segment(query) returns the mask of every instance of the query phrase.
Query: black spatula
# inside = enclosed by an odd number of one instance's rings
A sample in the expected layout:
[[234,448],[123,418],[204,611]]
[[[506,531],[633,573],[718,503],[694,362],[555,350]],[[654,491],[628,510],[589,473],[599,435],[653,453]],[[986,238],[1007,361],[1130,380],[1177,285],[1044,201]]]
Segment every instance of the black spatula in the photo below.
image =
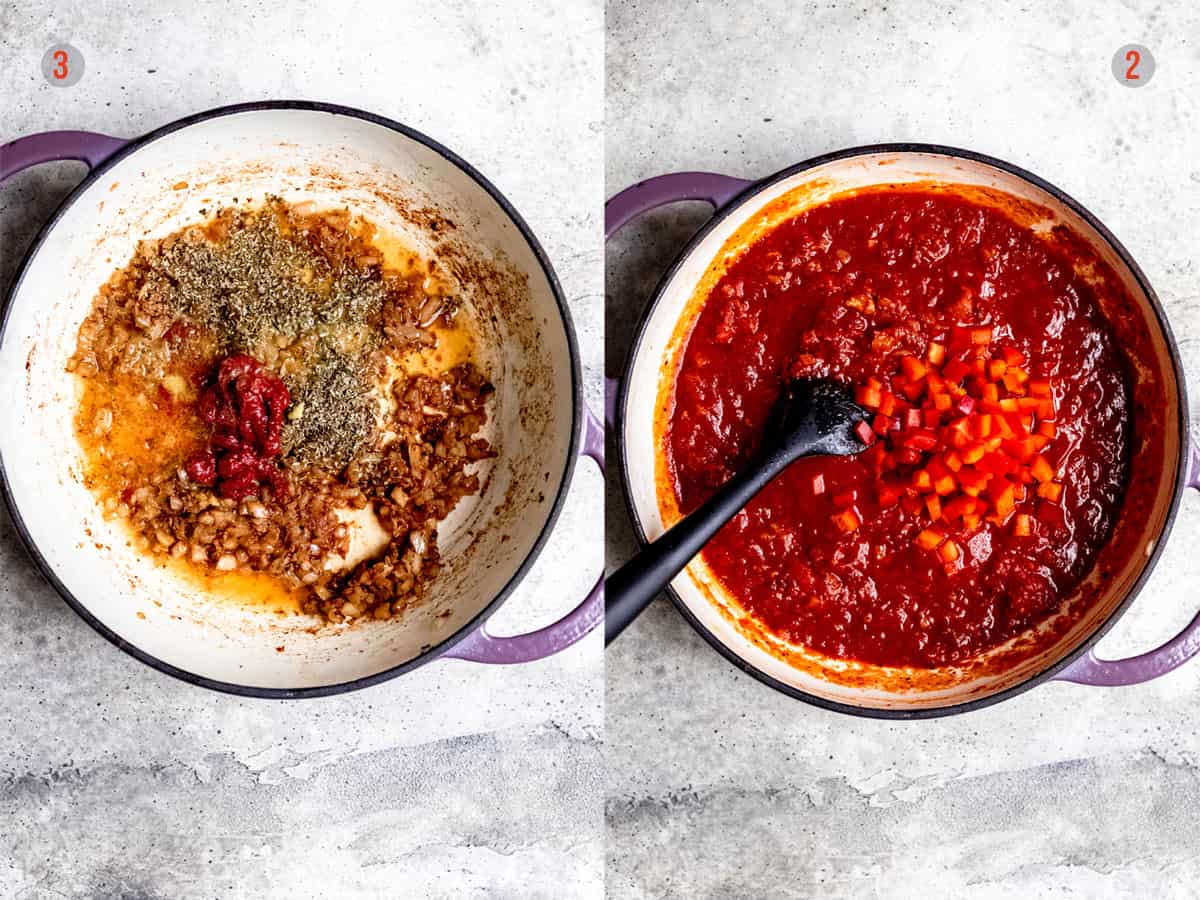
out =
[[824,380],[802,379],[792,381],[774,410],[763,445],[753,462],[733,476],[709,499],[606,579],[606,644],[614,640],[672,578],[686,566],[712,536],[781,471],[798,458],[817,455],[852,455],[866,448],[864,441],[855,433],[855,427],[870,415],[852,401],[843,386]]

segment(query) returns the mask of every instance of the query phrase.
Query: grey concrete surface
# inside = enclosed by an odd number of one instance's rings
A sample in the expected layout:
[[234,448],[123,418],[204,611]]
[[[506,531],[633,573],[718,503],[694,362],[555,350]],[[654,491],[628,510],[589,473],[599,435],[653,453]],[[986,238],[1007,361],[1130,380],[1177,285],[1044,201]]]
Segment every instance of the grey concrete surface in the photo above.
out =
[[[740,673],[711,650],[661,598],[607,653],[608,895],[614,898],[891,898],[974,900],[1053,898],[1180,898],[1200,896],[1200,852],[1193,818],[1200,792],[1200,661],[1144,686],[1104,690],[1057,683],[1040,687],[1001,705],[957,718],[897,724],[844,717],[792,701]],[[1200,377],[1200,291],[1196,258],[1200,223],[1200,17],[1194,4],[1142,2],[995,3],[922,1],[877,3],[755,2],[610,2],[607,8],[607,193],[646,177],[683,168],[759,177],[824,151],[878,141],[923,140],[977,149],[1032,169],[1078,198],[1112,228],[1144,268],[1167,308],[1193,386]],[[618,373],[637,311],[666,263],[707,215],[703,206],[664,210],[620,235],[607,254],[608,372]],[[1200,559],[1193,549],[1200,526],[1200,497],[1186,497],[1169,546],[1144,593],[1099,648],[1109,657],[1147,650],[1174,632],[1200,609]],[[1159,63],[1153,82],[1134,92],[1116,84],[1109,67],[1115,49],[1132,41],[1149,45]],[[607,548],[610,567],[633,551],[621,501],[610,488]]]
[[[37,578],[5,518],[0,522],[0,898],[174,900],[185,898],[593,898],[602,895],[602,646],[598,633],[554,659],[529,665],[490,669],[459,662],[435,663],[396,681],[341,698],[289,703],[236,699],[182,684],[142,666],[98,637]],[[570,298],[584,360],[590,403],[600,400],[603,9],[598,2],[499,4],[463,2],[154,3],[0,3],[0,141],[47,129],[92,129],[128,137],[212,105],[267,98],[304,98],[349,104],[401,120],[439,139],[476,165],[506,193],[543,241]],[[583,464],[556,533],[535,568],[494,623],[501,634],[545,625],[580,597],[601,565],[600,477]],[[0,187],[0,286],[7,286],[25,246],[84,171],[74,163],[29,169]],[[47,46],[67,39],[86,54],[88,72],[75,88],[52,89],[38,67]]]

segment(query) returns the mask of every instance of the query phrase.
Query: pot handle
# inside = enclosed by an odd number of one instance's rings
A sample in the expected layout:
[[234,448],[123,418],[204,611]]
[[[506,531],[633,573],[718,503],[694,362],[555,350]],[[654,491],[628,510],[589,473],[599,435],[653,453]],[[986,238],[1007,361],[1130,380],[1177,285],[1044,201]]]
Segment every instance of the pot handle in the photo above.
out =
[[129,142],[125,139],[117,138],[98,133],[82,131],[52,131],[25,136],[0,146],[0,181],[29,167],[46,162],[62,160],[77,160],[83,162],[92,170]]
[[[706,172],[679,172],[653,177],[626,188],[608,200],[605,207],[605,241],[609,239],[624,225],[648,211],[670,203],[686,201],[701,201],[709,203],[717,211],[755,182],[750,180]],[[610,427],[615,424],[615,413],[618,391],[618,380],[605,378],[605,418]]]
[[[1054,676],[1053,680],[1105,687],[1139,684],[1156,678],[1178,668],[1200,652],[1200,614],[1196,615],[1176,636],[1157,648],[1136,656],[1120,660],[1101,660],[1092,648]],[[1186,486],[1200,491],[1200,448],[1194,446],[1191,450],[1191,463]]]
[[[486,623],[445,653],[442,657],[491,664],[512,664],[530,662],[551,656],[575,644],[595,628],[602,621],[604,604],[603,572],[591,590],[581,603],[560,620],[539,630],[521,635],[506,637],[492,635],[486,629]],[[581,455],[593,459],[603,474],[605,467],[604,427],[589,409],[586,413],[585,431]]]

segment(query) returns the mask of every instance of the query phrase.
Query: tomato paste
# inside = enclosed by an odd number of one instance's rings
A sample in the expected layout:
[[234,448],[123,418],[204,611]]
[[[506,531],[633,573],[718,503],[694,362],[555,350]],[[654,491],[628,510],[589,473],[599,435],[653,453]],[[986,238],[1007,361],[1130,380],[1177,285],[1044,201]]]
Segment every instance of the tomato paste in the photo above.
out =
[[184,466],[189,478],[202,485],[216,487],[220,496],[240,501],[259,494],[260,487],[268,485],[277,498],[287,494],[287,481],[278,461],[282,448],[282,431],[284,415],[290,402],[289,390],[280,379],[268,375],[259,362],[248,355],[236,355],[223,360],[200,394],[198,404],[199,417],[212,429],[207,446],[190,457]]

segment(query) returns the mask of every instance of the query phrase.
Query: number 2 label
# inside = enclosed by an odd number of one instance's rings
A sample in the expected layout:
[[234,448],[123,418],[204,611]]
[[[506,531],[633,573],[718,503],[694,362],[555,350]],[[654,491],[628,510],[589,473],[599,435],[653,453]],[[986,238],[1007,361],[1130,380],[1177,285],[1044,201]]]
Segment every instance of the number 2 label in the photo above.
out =
[[1141,56],[1137,49],[1129,49],[1125,55],[1125,59],[1129,64],[1126,70],[1125,75],[1126,80],[1140,80],[1140,75],[1135,71],[1141,60]]
[[1111,71],[1114,78],[1123,87],[1136,89],[1146,86],[1154,76],[1156,71],[1156,62],[1151,50],[1144,45],[1131,42],[1118,48],[1111,59]]

